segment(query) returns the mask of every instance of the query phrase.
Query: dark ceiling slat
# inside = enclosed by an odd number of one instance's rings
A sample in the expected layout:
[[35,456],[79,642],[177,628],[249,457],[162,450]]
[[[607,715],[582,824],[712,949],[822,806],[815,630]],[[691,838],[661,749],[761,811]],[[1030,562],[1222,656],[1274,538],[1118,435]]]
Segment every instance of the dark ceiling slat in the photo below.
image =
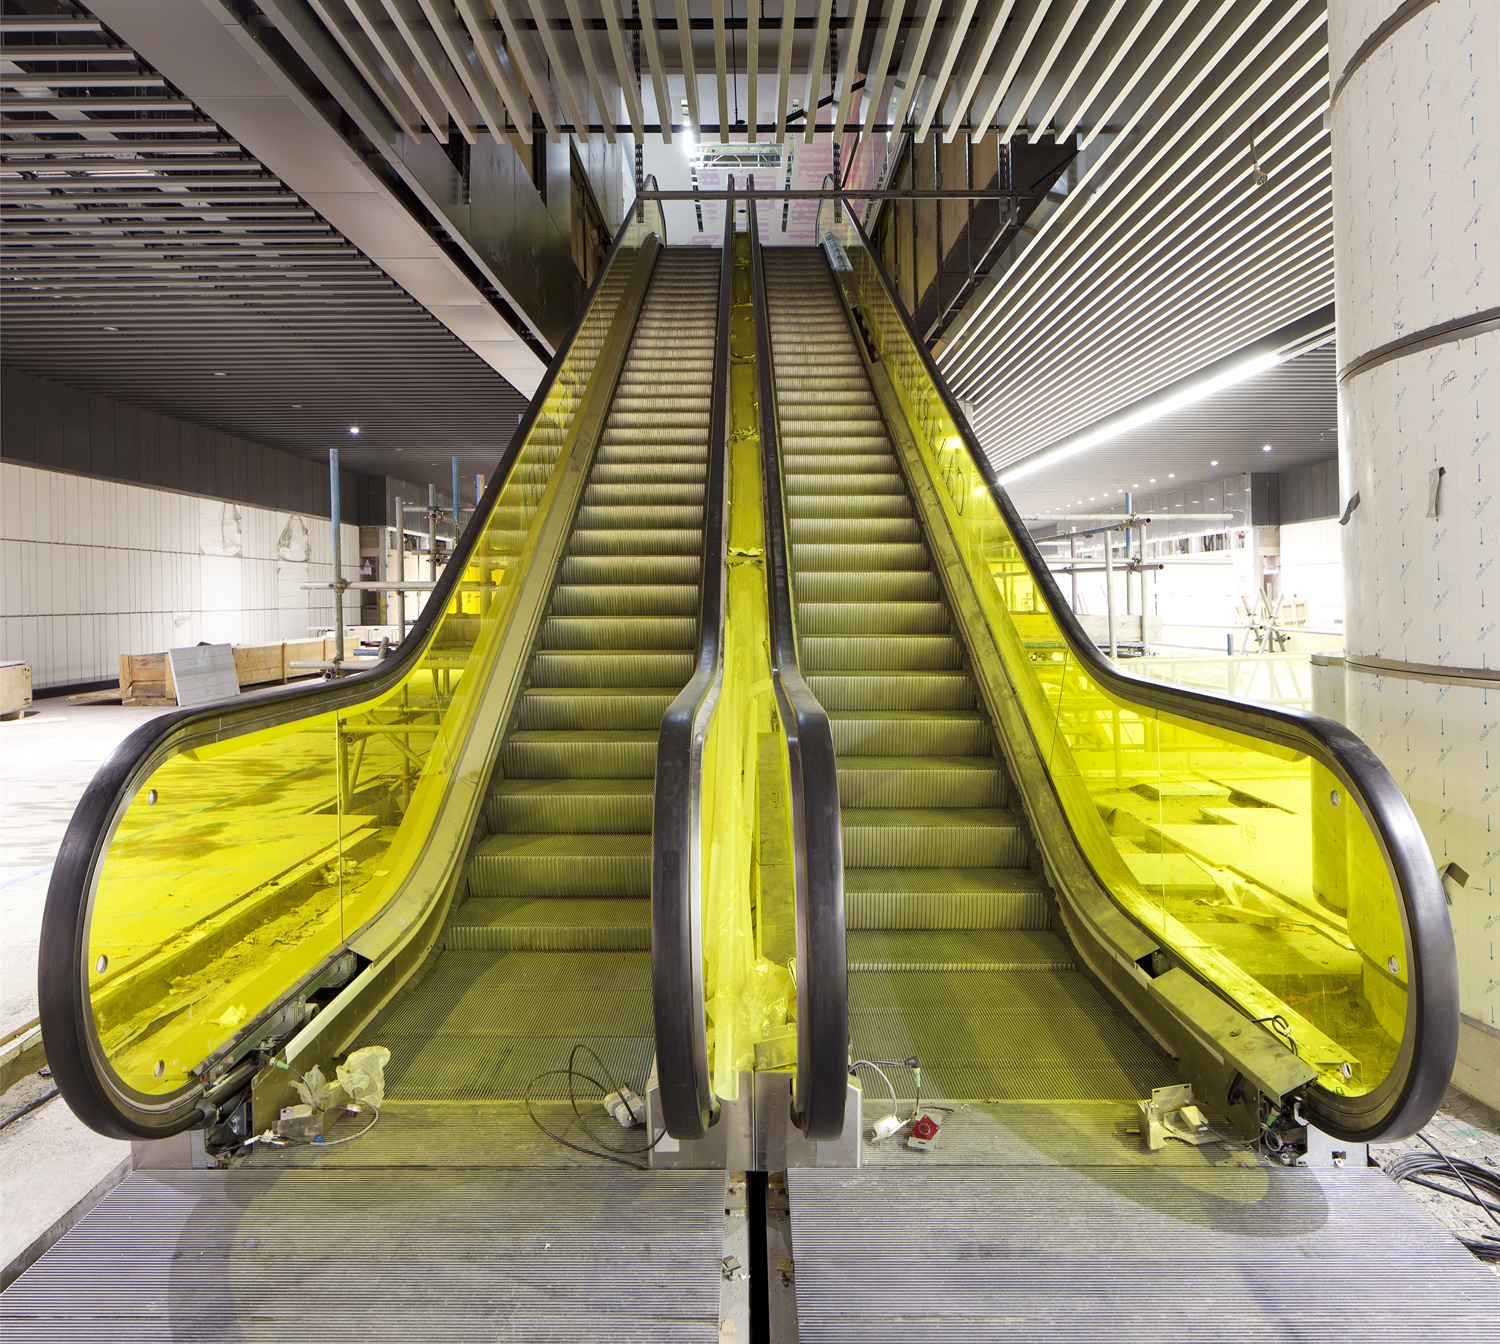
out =
[[[447,455],[458,452],[468,470],[487,470],[511,434],[526,402],[508,383],[237,144],[142,65],[143,73],[9,74],[0,83],[45,96],[8,99],[0,129],[4,207],[0,212],[0,300],[4,306],[5,360],[33,372],[323,460],[328,446],[340,446],[354,470],[391,471],[447,484]],[[86,59],[81,48],[29,46],[7,42],[4,58],[23,64]],[[114,62],[135,54],[94,44],[96,60]],[[96,24],[64,25],[54,31],[98,31]],[[132,92],[161,84],[163,97]],[[346,432],[353,422],[365,429],[358,440]],[[0,32],[47,31],[3,25]]]

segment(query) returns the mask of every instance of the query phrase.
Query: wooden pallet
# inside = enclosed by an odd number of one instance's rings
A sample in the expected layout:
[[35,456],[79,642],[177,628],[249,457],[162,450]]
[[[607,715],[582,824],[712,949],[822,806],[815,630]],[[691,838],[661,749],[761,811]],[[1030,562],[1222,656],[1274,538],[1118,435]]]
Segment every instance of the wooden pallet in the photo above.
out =
[[[325,662],[333,658],[335,641],[332,636],[259,645],[235,645],[233,651],[240,687],[278,683],[318,674],[291,665],[300,662]],[[119,687],[117,691],[89,693],[76,699],[116,699],[131,706],[171,706],[178,703],[169,661],[165,653],[119,655]]]

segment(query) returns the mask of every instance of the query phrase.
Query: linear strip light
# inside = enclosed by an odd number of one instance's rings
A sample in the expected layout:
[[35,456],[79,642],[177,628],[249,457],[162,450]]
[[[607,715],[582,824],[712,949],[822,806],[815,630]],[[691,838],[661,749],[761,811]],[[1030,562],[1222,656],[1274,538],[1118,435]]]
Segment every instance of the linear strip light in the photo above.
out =
[[1007,487],[1043,469],[1126,435],[1148,424],[1168,416],[1276,367],[1286,357],[1273,352],[1250,358],[1214,376],[1204,379],[1135,412],[1124,415],[1097,429],[1089,431],[1042,451],[999,475],[1000,484]]

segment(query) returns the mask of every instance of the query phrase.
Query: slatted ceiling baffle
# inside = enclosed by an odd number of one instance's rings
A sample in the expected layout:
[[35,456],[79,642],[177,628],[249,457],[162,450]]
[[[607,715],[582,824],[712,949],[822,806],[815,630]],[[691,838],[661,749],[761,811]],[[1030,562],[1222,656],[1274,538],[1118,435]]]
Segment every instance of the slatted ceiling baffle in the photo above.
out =
[[[1328,302],[1331,297],[1331,212],[1327,136],[1320,122],[1327,103],[1324,16],[1319,5],[1287,4],[1271,6],[1220,5],[1177,15],[1178,25],[1140,33],[1150,60],[1122,62],[1123,76],[1098,97],[1128,115],[1088,162],[1006,269],[955,324],[938,357],[957,394],[975,406],[974,428],[998,465],[1011,464]],[[1159,52],[1172,78],[1135,87]],[[1265,187],[1251,180],[1252,135],[1258,159],[1272,170]]]
[[[328,443],[343,441],[353,469],[425,477],[435,441],[481,468],[493,462],[525,404],[519,394],[259,162],[92,19],[77,11],[59,16],[0,16],[0,82],[27,93],[8,97],[0,119],[0,231],[6,362],[39,375],[324,460]],[[350,423],[367,427],[358,446],[348,447]],[[161,95],[144,101],[131,95],[145,86]]]

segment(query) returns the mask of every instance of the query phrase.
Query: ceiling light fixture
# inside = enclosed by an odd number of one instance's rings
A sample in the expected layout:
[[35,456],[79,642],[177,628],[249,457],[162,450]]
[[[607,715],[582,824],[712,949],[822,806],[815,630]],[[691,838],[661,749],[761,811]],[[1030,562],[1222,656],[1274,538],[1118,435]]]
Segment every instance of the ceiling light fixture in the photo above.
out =
[[360,429],[356,424],[355,426],[351,426],[349,431],[351,435],[356,436],[360,435]]
[[1211,460],[1210,465],[1216,468],[1219,464],[1219,460]]
[[1269,444],[1265,444],[1263,447],[1263,452],[1269,453],[1269,452],[1273,451],[1273,446]]
[[1145,425],[1165,417],[1269,370],[1282,362],[1277,354],[1262,354],[1243,361],[1215,376],[1204,379],[1133,413],[1122,415],[1111,423],[1063,441],[1054,447],[1043,449],[1000,476],[1000,484],[1007,486],[1057,462],[1119,438]]

